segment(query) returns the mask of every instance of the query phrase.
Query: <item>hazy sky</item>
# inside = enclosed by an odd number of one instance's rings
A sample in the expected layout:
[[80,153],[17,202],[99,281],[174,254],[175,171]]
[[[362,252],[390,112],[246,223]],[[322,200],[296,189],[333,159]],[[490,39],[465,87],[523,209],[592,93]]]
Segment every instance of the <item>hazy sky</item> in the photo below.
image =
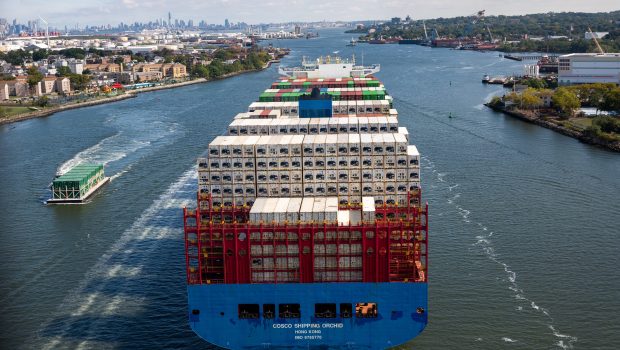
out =
[[616,0],[468,0],[387,0],[381,1],[361,0],[230,0],[40,0],[0,0],[0,16],[11,20],[15,18],[22,23],[40,16],[48,20],[51,26],[63,27],[88,24],[92,25],[130,23],[137,21],[146,22],[159,18],[166,18],[169,10],[174,18],[198,21],[203,19],[210,23],[222,23],[226,17],[233,22],[243,21],[247,23],[303,21],[382,19],[398,16],[404,17],[408,14],[414,19],[461,16],[467,16],[485,8],[487,15],[502,14],[506,15],[548,12],[606,12],[620,9],[620,2]]

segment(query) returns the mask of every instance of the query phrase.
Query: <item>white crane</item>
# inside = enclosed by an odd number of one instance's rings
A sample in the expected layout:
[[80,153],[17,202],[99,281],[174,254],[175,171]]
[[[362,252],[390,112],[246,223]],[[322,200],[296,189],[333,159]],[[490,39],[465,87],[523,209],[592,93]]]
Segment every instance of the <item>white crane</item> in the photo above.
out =
[[588,27],[588,30],[597,47],[598,51],[602,54],[604,54],[605,53],[601,46],[600,45],[595,34],[592,31],[590,27]]
[[46,33],[47,45],[48,49],[50,48],[49,35],[49,30],[48,22],[45,20],[40,16],[39,15],[39,19],[45,24],[46,28]]

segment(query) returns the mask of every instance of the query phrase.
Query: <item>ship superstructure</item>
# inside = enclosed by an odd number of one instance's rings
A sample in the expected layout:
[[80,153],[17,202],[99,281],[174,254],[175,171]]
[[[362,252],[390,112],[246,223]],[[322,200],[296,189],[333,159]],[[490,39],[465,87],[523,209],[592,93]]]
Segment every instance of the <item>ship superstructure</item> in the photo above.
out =
[[246,112],[238,114],[229,126],[227,135],[216,137],[208,146],[208,157],[198,159],[197,208],[184,210],[187,279],[190,325],[197,334],[208,342],[228,349],[275,348],[314,348],[383,349],[401,344],[417,336],[427,325],[428,207],[421,200],[419,151],[411,143],[406,128],[399,126],[397,113],[382,83],[367,74],[352,76],[353,66],[344,65],[340,59],[300,68],[294,72],[339,72],[336,78],[283,78],[271,85]]

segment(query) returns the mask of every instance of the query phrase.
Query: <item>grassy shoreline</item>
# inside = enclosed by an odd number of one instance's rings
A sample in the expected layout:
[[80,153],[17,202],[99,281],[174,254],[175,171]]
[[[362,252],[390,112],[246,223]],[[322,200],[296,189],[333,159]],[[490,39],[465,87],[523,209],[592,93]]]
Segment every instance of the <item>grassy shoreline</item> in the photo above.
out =
[[[57,106],[40,108],[38,110],[12,114],[0,118],[0,125],[9,124],[35,118],[46,117],[62,111],[79,108],[114,102],[136,97],[140,93],[176,88],[190,85],[203,83],[220,80],[246,73],[261,71],[268,68],[274,61],[269,61],[263,68],[259,69],[244,70],[224,75],[215,79],[208,80],[204,78],[198,78],[184,82],[162,85],[134,90],[127,90],[124,94],[100,98],[94,98],[86,101],[61,105]],[[10,106],[13,107],[20,107],[29,108],[23,106]]]
[[573,123],[558,120],[548,117],[531,115],[518,110],[508,110],[499,106],[495,106],[485,102],[485,106],[493,110],[519,119],[531,123],[535,124],[576,139],[584,143],[593,145],[615,152],[620,152],[620,141],[608,141],[603,139],[590,136],[582,131],[586,128],[575,127],[574,123],[581,123],[584,121],[578,120]]

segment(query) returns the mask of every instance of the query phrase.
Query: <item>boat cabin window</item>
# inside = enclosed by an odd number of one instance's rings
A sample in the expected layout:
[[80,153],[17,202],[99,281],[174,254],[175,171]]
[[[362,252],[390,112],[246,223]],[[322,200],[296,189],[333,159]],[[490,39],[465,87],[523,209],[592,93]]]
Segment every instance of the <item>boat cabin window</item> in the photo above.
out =
[[377,304],[375,303],[357,303],[356,306],[356,317],[361,318],[376,318],[378,315],[378,311]]
[[275,304],[263,304],[263,318],[267,319],[271,319],[275,318]]
[[340,317],[343,318],[351,318],[352,316],[352,304],[348,303],[341,303],[340,306]]
[[279,312],[278,316],[281,318],[300,318],[300,304],[279,304]]
[[320,304],[315,304],[315,317],[318,318],[335,318],[337,315],[336,304],[334,303],[322,304],[324,303],[318,303]]

